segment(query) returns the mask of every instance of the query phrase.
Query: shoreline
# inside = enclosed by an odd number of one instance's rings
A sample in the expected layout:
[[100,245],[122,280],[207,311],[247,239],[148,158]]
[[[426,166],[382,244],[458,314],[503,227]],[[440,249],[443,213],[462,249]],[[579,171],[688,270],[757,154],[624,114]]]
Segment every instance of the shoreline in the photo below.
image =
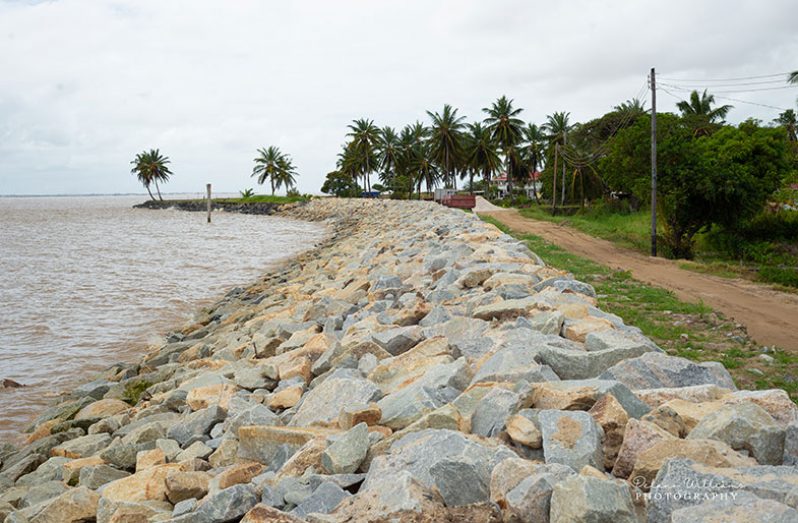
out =
[[[695,363],[665,354],[634,327],[596,308],[594,288],[546,265],[523,244],[471,215],[429,203],[324,199],[281,209],[280,216],[329,224],[327,237],[246,288],[236,288],[136,364],[115,365],[100,379],[74,389],[71,400],[39,414],[28,444],[18,449],[0,446],[0,494],[16,489],[5,512],[35,523],[69,508],[69,522],[94,517],[101,523],[128,516],[152,521],[197,522],[280,517],[284,521],[344,522],[426,517],[432,520],[482,520],[518,517],[520,478],[545,475],[548,491],[527,494],[545,501],[545,517],[578,517],[597,512],[620,521],[633,521],[642,513],[670,514],[681,507],[652,498],[646,505],[641,493],[661,481],[674,482],[670,469],[688,476],[702,473],[682,457],[695,460],[719,474],[744,468],[756,490],[757,466],[798,485],[798,472],[789,466],[798,455],[787,435],[798,418],[798,409],[782,390],[737,391],[727,371],[718,363]],[[717,410],[734,419],[753,416],[760,422],[742,454],[741,445],[701,422]],[[50,483],[48,492],[36,491],[36,483]],[[705,437],[684,439],[696,429]]]

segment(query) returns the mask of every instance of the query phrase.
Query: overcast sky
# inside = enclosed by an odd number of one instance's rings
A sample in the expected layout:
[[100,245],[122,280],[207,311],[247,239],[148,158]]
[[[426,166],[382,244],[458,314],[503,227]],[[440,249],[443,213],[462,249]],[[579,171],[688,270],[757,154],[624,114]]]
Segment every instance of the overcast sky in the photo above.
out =
[[[578,121],[593,118],[642,91],[649,68],[655,65],[661,77],[703,79],[766,75],[798,69],[798,6],[794,0],[644,1],[435,1],[137,0],[125,1],[67,0],[36,2],[0,0],[0,194],[45,194],[143,192],[129,171],[131,158],[141,149],[158,147],[172,159],[173,178],[166,190],[200,192],[208,181],[219,191],[235,191],[255,185],[249,177],[256,148],[275,144],[293,157],[300,173],[299,190],[317,193],[325,174],[333,168],[349,122],[365,116],[383,125],[400,127],[450,103],[471,119],[482,119],[481,109],[503,93],[515,100],[526,120],[540,123],[552,111],[566,110]],[[785,108],[795,108],[798,88],[724,95]],[[770,121],[778,110],[729,101],[735,106],[728,119],[736,122],[751,116]],[[659,110],[672,110],[676,99],[659,92]]]

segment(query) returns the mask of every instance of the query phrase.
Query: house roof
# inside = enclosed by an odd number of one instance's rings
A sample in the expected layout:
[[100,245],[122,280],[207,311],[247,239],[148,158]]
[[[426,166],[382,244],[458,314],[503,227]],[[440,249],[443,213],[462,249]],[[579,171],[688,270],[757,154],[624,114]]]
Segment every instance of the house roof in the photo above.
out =
[[[533,171],[535,172],[529,171],[528,181],[536,181],[540,179],[541,175],[540,171]],[[498,182],[507,182],[507,174],[503,172],[495,177],[494,180]]]

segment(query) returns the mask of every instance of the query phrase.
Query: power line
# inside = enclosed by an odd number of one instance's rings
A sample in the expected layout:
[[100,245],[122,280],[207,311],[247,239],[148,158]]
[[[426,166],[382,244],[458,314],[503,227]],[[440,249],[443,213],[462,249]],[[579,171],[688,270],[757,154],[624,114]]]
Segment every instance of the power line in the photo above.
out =
[[[739,89],[725,90],[713,91],[713,93],[740,93],[753,92],[768,91],[788,89],[793,89],[798,88],[798,85],[785,85],[787,86],[773,87],[764,88],[744,89]],[[690,91],[695,90],[687,86],[671,84],[669,83],[663,83],[661,84],[672,88]]]
[[[780,111],[784,111],[789,110],[782,107],[779,107],[740,99],[722,96],[714,96],[717,98],[741,103],[745,103],[751,105],[758,106],[771,109],[775,109]],[[680,101],[686,101],[684,98],[671,92],[663,87],[661,87],[662,83],[656,88],[668,94],[674,98]]]
[[659,78],[667,81],[684,82],[715,82],[734,81],[749,80],[767,78],[771,78],[781,76],[788,76],[793,72],[789,71],[787,72],[775,73],[771,74],[754,76],[740,77],[733,78],[699,79],[681,79],[662,77]]
[[[755,85],[761,85],[784,84],[784,79],[776,79],[774,80],[748,82],[725,83],[717,84],[693,84],[690,82],[685,82],[696,88],[707,88],[728,87],[748,86]],[[677,81],[675,80],[665,80],[668,81]]]

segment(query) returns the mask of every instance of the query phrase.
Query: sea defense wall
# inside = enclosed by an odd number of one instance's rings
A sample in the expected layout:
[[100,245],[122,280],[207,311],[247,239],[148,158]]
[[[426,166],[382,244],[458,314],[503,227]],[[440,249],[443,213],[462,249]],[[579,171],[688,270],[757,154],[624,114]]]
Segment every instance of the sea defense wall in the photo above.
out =
[[0,520],[8,522],[149,521],[202,522],[523,521],[698,522],[729,509],[749,520],[792,520],[798,513],[798,429],[795,406],[783,390],[739,391],[720,363],[697,363],[668,355],[624,320],[597,308],[594,288],[547,266],[522,243],[467,213],[424,202],[322,199],[282,208],[282,215],[328,223],[328,239],[246,289],[234,289],[197,322],[171,335],[137,364],[120,364],[75,390],[38,417],[24,446],[0,445]]

